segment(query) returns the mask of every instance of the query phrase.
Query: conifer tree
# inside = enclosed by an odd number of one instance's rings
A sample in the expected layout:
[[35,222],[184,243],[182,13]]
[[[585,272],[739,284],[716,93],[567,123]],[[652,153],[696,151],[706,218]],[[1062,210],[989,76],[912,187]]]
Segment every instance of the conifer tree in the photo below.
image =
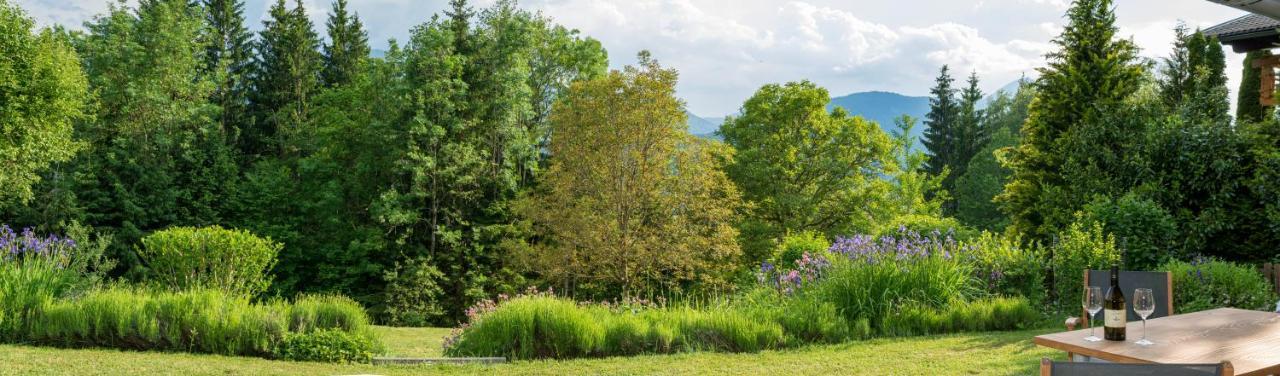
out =
[[322,57],[319,51],[320,42],[300,0],[290,9],[286,8],[285,0],[278,0],[269,10],[270,18],[264,22],[264,27],[259,36],[253,81],[254,94],[251,103],[251,109],[254,115],[254,125],[244,136],[243,152],[251,157],[272,154],[283,156],[296,155],[301,149],[305,149],[308,108],[320,84],[320,72],[322,68]]
[[205,50],[205,72],[212,76],[217,85],[211,99],[223,109],[219,120],[221,126],[231,135],[237,135],[240,128],[250,121],[247,115],[249,89],[247,80],[252,64],[253,53],[251,35],[244,24],[244,4],[242,0],[203,0],[206,24],[209,29],[207,36],[209,40]]
[[1268,49],[1248,52],[1244,59],[1240,84],[1238,92],[1236,118],[1238,123],[1258,122],[1272,117],[1274,109],[1268,106],[1263,106],[1260,101],[1261,79],[1260,69],[1252,67],[1254,60],[1272,55]]
[[948,166],[955,166],[954,157],[957,149],[956,128],[960,111],[960,107],[956,97],[956,91],[953,87],[954,80],[949,73],[949,67],[945,65],[941,69],[935,85],[931,90],[930,110],[926,115],[925,124],[926,128],[922,142],[927,149],[928,160],[925,165],[924,169],[931,174],[938,175],[942,174]]
[[[978,86],[980,82],[976,72],[972,72],[968,79],[966,87],[961,91],[959,96],[960,102],[959,111],[954,128],[955,152],[952,158],[953,164],[948,166],[950,173],[942,180],[942,189],[954,195],[957,189],[956,183],[958,178],[964,174],[970,162],[990,138],[990,131],[984,128],[983,113],[978,107],[984,95]],[[954,198],[943,203],[942,209],[945,215],[954,215],[956,208]]]
[[370,52],[367,33],[364,29],[358,15],[347,13],[347,0],[337,0],[333,3],[327,24],[329,43],[324,48],[324,70],[322,74],[325,85],[329,87],[348,84],[360,71]]
[[[1014,230],[1027,236],[1029,240],[1048,240],[1051,235],[1071,222],[1074,214],[1090,199],[1091,192],[1075,190],[1077,186],[1101,186],[1107,182],[1092,183],[1068,180],[1068,163],[1088,165],[1103,170],[1111,167],[1097,157],[1113,154],[1116,141],[1109,138],[1113,130],[1097,127],[1108,117],[1106,112],[1138,89],[1144,71],[1136,60],[1137,49],[1131,41],[1118,38],[1112,0],[1076,0],[1068,11],[1068,23],[1062,33],[1053,41],[1059,49],[1047,55],[1049,66],[1040,70],[1041,78],[1037,84],[1038,94],[1030,108],[1029,118],[1023,128],[1023,140],[1019,146],[1008,150],[1008,165],[1013,171],[1011,179],[997,200],[1010,218]],[[1089,136],[1087,140],[1074,138]],[[1089,178],[1083,175],[1072,175],[1076,177]]]

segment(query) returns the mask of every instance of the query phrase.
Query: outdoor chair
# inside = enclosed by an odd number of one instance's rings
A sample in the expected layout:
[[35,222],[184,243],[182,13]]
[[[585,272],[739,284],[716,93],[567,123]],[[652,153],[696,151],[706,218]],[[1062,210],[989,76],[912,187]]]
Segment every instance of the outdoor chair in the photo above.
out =
[[[1174,311],[1172,293],[1173,293],[1171,273],[1162,271],[1157,272],[1147,271],[1120,271],[1119,280],[1121,290],[1127,299],[1127,307],[1132,307],[1134,290],[1138,288],[1150,288],[1156,301],[1155,311],[1149,316],[1148,320],[1171,315]],[[1091,286],[1100,287],[1104,295],[1110,286],[1110,270],[1085,270],[1083,286]],[[1068,331],[1087,327],[1090,318],[1087,312],[1081,306],[1081,316],[1066,319],[1065,324]],[[1131,309],[1127,308],[1127,321],[1138,321],[1142,319]]]
[[1234,371],[1230,362],[1223,362],[1215,364],[1147,364],[1111,363],[1055,362],[1045,358],[1041,361],[1040,376],[1086,376],[1097,375],[1120,376],[1234,376]]

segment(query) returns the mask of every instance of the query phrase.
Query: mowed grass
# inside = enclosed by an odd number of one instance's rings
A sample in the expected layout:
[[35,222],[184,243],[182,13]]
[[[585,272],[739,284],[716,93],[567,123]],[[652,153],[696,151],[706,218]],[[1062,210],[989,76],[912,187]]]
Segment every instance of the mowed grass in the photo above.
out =
[[[221,375],[320,375],[365,374],[391,375],[520,374],[524,375],[633,374],[680,375],[689,374],[729,375],[758,374],[812,375],[817,374],[962,375],[1023,375],[1036,373],[1040,357],[1065,358],[1063,353],[1034,345],[1030,338],[1053,330],[1042,329],[1016,332],[997,332],[873,340],[749,354],[699,353],[553,361],[525,361],[492,366],[374,366],[275,361],[256,358],[94,349],[62,349],[43,347],[0,345],[0,375],[53,374],[65,375],[128,374]],[[440,356],[440,339],[450,330],[435,328],[414,329],[377,327],[391,355],[429,357]]]

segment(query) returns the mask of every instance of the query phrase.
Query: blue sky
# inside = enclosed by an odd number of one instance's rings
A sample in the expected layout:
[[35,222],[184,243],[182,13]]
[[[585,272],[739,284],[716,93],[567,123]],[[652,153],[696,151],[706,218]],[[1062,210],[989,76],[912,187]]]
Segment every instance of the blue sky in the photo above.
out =
[[[1049,41],[1059,32],[1069,0],[896,0],[808,0],[786,1],[751,0],[523,0],[521,7],[542,12],[559,22],[602,41],[615,68],[634,62],[637,50],[649,49],[659,61],[682,72],[678,90],[692,112],[707,118],[731,113],[762,84],[809,79],[829,89],[835,96],[861,91],[880,90],[925,96],[940,65],[949,64],[962,75],[975,70],[983,77],[983,89],[992,91],[1044,64],[1043,54],[1050,48]],[[1116,9],[1122,36],[1130,37],[1142,47],[1144,56],[1157,58],[1168,54],[1172,41],[1172,28],[1179,19],[1194,27],[1207,27],[1245,13],[1203,0],[1118,0]],[[447,0],[348,0],[367,25],[374,48],[385,47],[389,38],[405,40],[409,30],[447,7]],[[107,9],[109,0],[17,0],[42,25],[58,23],[74,27]],[[246,15],[253,29],[260,28],[268,0],[246,0]],[[316,25],[321,28],[330,0],[304,0]],[[1240,56],[1227,51],[1232,90],[1238,85]],[[477,9],[491,4],[493,0],[474,0]]]

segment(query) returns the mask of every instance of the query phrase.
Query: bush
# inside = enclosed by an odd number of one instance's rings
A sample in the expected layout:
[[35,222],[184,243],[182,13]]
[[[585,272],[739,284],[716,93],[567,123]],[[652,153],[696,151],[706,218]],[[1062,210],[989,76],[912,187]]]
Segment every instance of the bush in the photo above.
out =
[[1116,201],[1104,196],[1085,206],[1083,215],[1086,222],[1094,222],[1102,225],[1104,231],[1115,237],[1123,253],[1124,263],[1128,268],[1136,270],[1150,270],[1176,256],[1173,239],[1177,238],[1178,233],[1174,217],[1156,202],[1134,193],[1128,193]]
[[801,259],[803,255],[807,253],[813,255],[823,254],[830,247],[830,243],[819,233],[811,231],[805,231],[800,233],[788,235],[784,237],[782,242],[775,250],[773,256],[769,259],[775,266],[786,268],[794,268],[797,260]]
[[267,273],[275,263],[277,255],[282,246],[268,238],[260,238],[247,231],[224,229],[218,226],[200,228],[174,227],[154,233],[142,239],[143,248],[139,250],[139,254],[150,270],[149,278],[159,285],[175,290],[207,288],[220,290],[231,294],[253,296],[266,290],[271,281]]
[[102,240],[92,243],[82,240],[88,238],[86,229],[73,224],[73,235],[82,236],[79,243],[71,237],[64,238],[54,235],[39,237],[30,229],[25,229],[19,234],[6,225],[0,225],[0,340],[13,341],[23,339],[29,331],[31,318],[38,313],[40,308],[76,291],[92,287],[99,279],[102,271],[112,265],[101,257],[106,242]]
[[967,302],[955,302],[941,308],[935,308],[912,304],[902,307],[893,314],[884,316],[880,325],[883,334],[893,336],[903,336],[950,333],[968,331],[1012,330],[1030,327],[1040,320],[1040,316],[1035,307],[1023,298],[994,298]]
[[92,292],[78,298],[55,301],[45,300],[27,316],[25,331],[12,340],[67,347],[95,346],[141,350],[157,350],[272,357],[286,334],[305,334],[327,331],[338,331],[370,339],[370,349],[377,347],[369,333],[365,316],[358,306],[344,298],[303,298],[297,306],[281,302],[253,303],[246,297],[208,289],[174,292],[116,287]]
[[1254,267],[1210,259],[1196,259],[1191,262],[1171,261],[1162,265],[1159,269],[1169,271],[1173,279],[1174,293],[1174,308],[1179,314],[1223,307],[1231,307],[1255,310],[1273,310],[1277,298],[1265,277]]
[[688,307],[614,311],[599,305],[579,305],[570,300],[544,295],[518,297],[498,304],[489,311],[477,315],[452,338],[446,341],[446,356],[503,356],[515,359],[563,358],[701,351],[752,352],[784,345],[783,330],[779,325],[759,320],[729,307],[709,307],[701,310]]
[[881,226],[875,231],[875,237],[892,236],[896,237],[911,233],[939,237],[948,236],[958,240],[967,240],[978,235],[977,231],[960,223],[957,219],[949,217],[942,217],[926,215],[907,215],[897,217]]
[[282,359],[301,361],[312,361],[342,363],[370,363],[374,350],[374,342],[370,337],[334,329],[324,329],[303,334],[291,333],[286,335],[276,350],[275,355]]
[[1059,313],[1076,314],[1081,310],[1082,291],[1084,270],[1093,269],[1108,269],[1112,266],[1120,264],[1121,257],[1115,246],[1114,237],[1103,233],[1102,227],[1097,224],[1086,225],[1078,221],[1057,236],[1056,241],[1051,248],[1052,256],[1050,263],[1053,275],[1053,286],[1056,299],[1055,307]]
[[397,326],[427,326],[432,323],[438,322],[446,315],[440,301],[444,293],[440,283],[445,280],[445,275],[427,260],[414,259],[384,274],[386,285],[383,312],[388,323]]
[[972,272],[972,280],[984,290],[987,296],[1018,296],[1026,298],[1032,305],[1039,306],[1046,298],[1044,279],[1046,268],[1041,252],[1034,246],[1020,246],[1021,242],[1016,238],[1009,238],[990,233],[984,232],[979,236],[964,243],[961,260],[969,264]]
[[[973,294],[970,278],[971,270],[967,265],[954,259],[961,248],[952,238],[925,237],[909,231],[898,237],[883,237],[876,239],[861,235],[850,238],[838,238],[831,248],[834,259],[822,280],[812,284],[805,293],[817,294],[817,299],[832,303],[850,324],[866,320],[874,327],[880,324],[878,318],[890,315],[899,306],[908,303],[937,308],[954,301],[961,301]],[[879,332],[881,328],[872,328]]]

